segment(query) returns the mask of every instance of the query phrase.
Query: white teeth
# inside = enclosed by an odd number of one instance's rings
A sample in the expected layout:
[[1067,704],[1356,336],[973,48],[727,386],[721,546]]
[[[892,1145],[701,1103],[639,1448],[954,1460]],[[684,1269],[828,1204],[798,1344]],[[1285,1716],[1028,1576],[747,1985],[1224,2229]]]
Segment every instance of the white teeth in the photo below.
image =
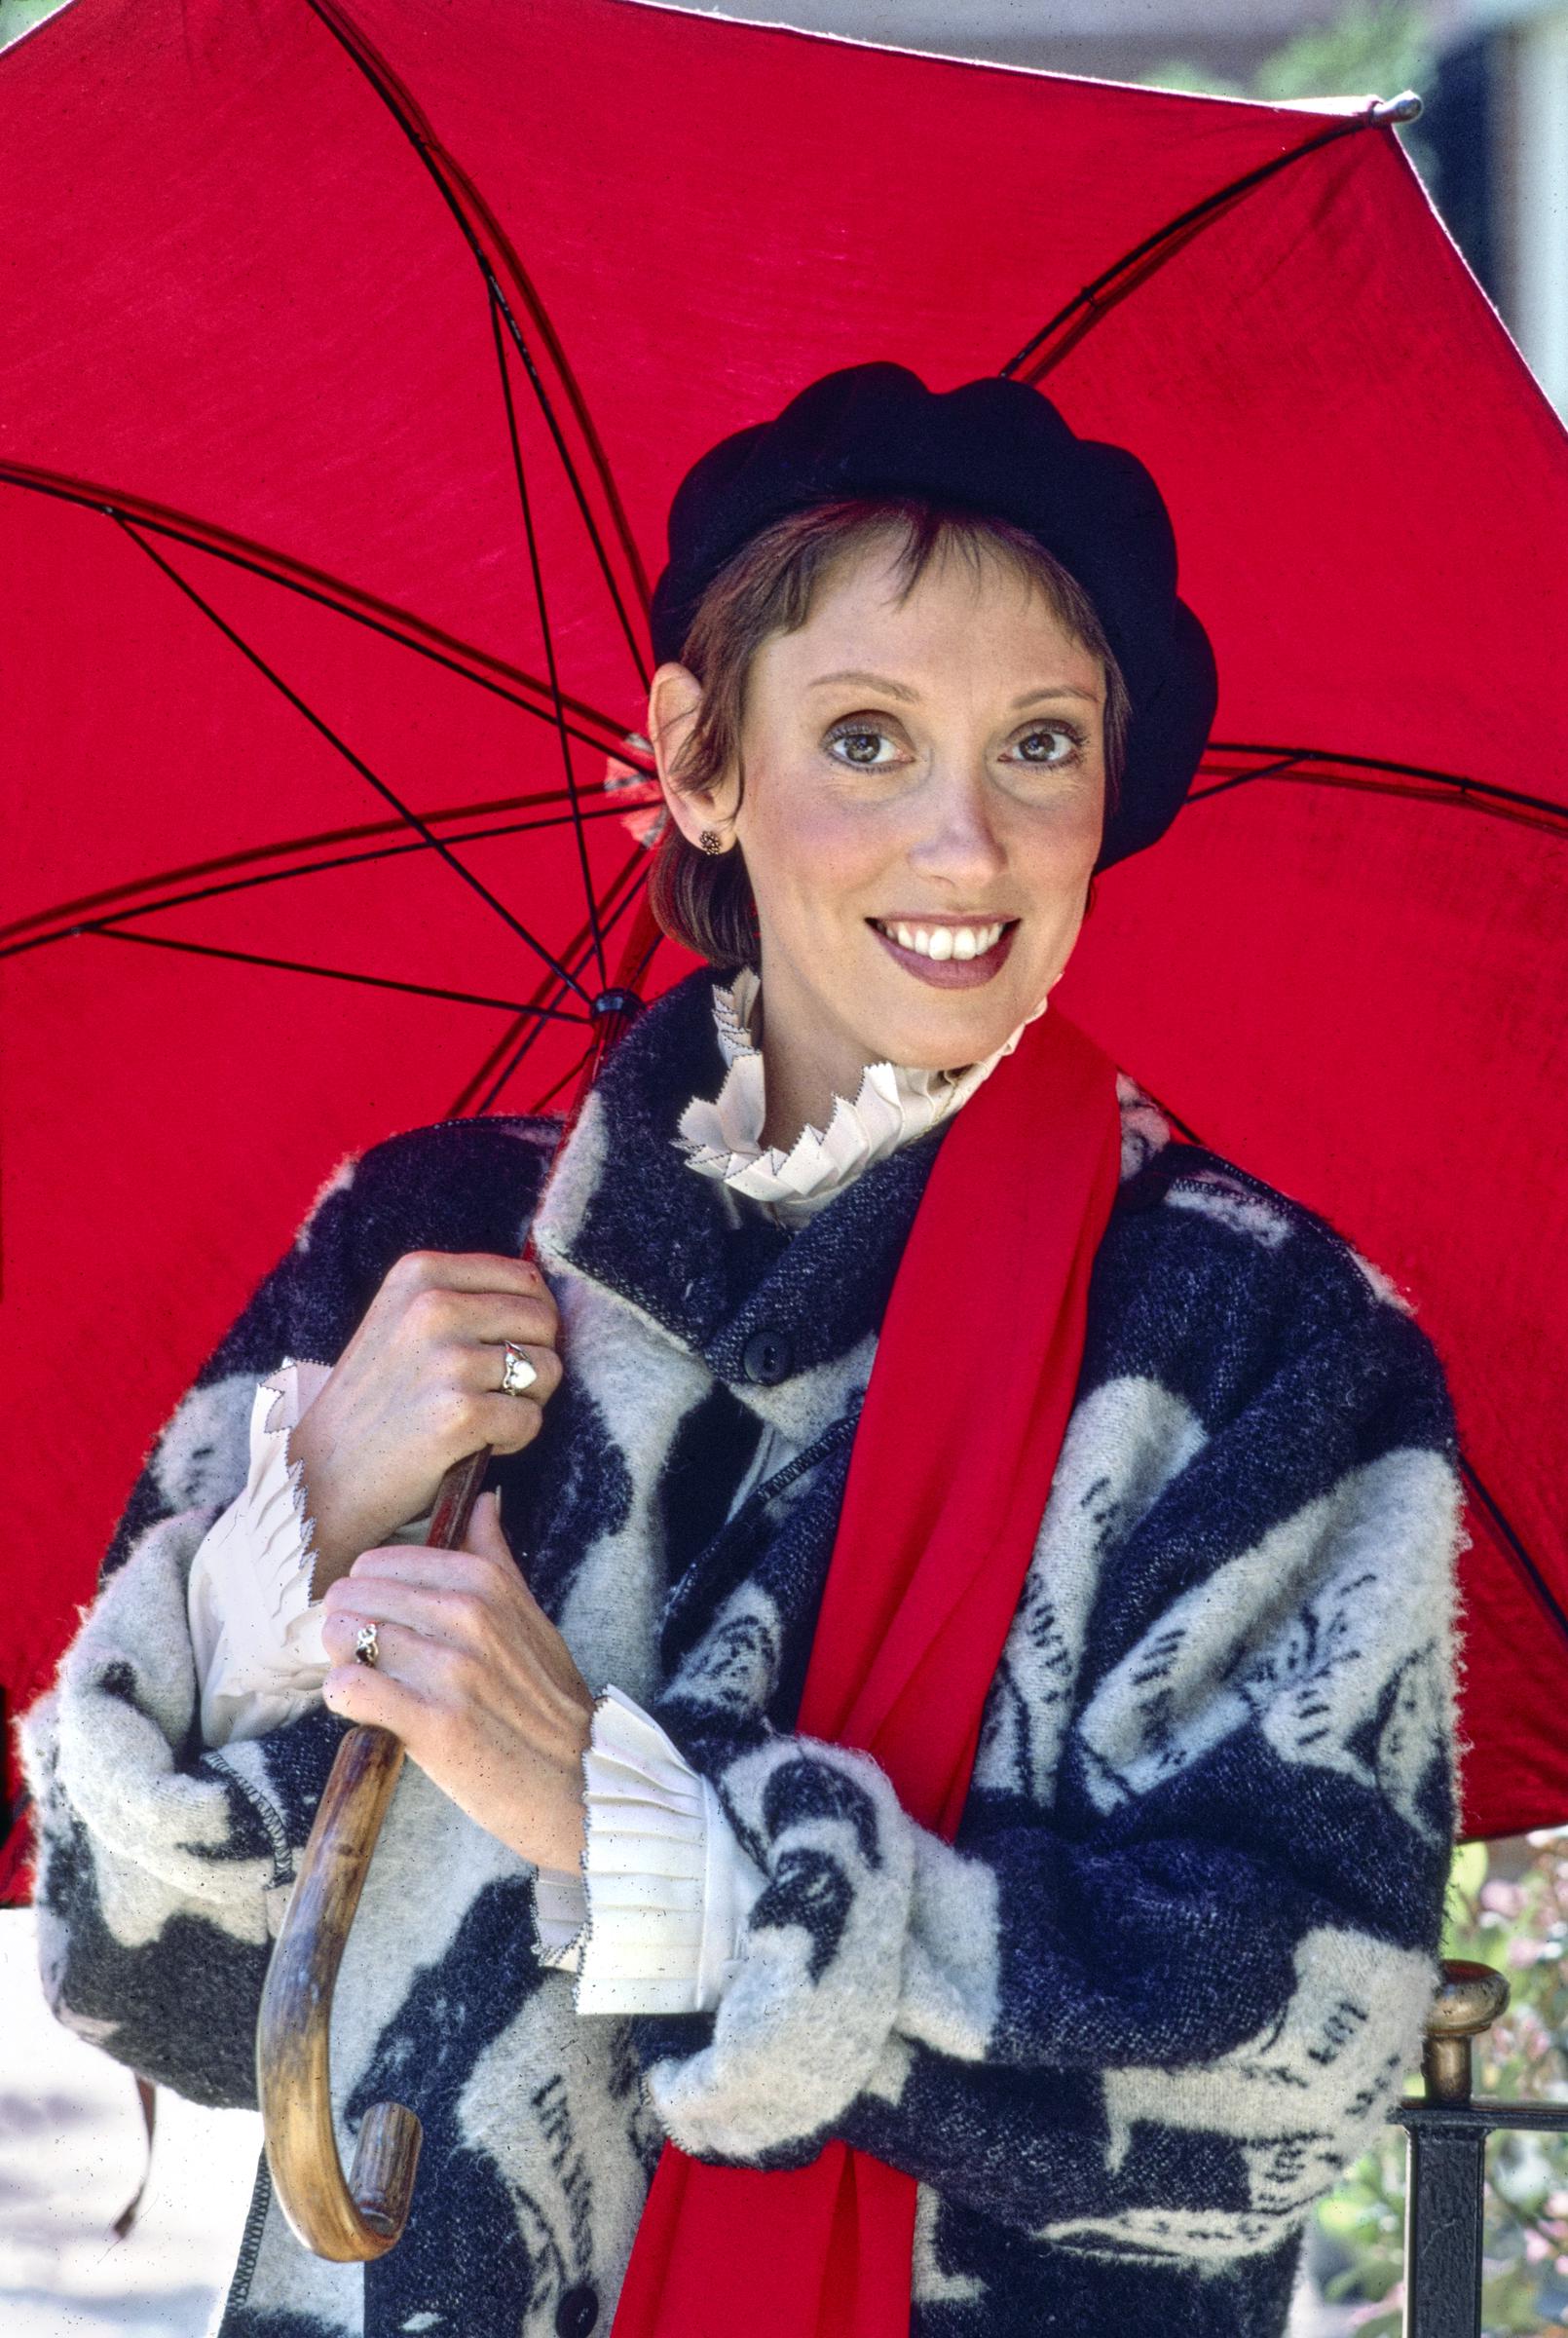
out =
[[985,955],[995,947],[1005,929],[1005,922],[996,922],[981,926],[943,926],[931,928],[900,923],[891,925],[877,920],[879,927],[905,949],[940,962],[952,959],[969,961]]

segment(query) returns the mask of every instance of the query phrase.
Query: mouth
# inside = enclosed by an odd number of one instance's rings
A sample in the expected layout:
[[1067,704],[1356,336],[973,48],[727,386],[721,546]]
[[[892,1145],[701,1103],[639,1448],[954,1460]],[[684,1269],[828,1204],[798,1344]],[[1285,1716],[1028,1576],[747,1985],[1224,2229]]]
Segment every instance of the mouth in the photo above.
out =
[[871,919],[866,922],[894,961],[917,979],[933,987],[962,989],[978,987],[992,979],[1006,962],[1020,922],[1016,919],[969,920],[924,917]]

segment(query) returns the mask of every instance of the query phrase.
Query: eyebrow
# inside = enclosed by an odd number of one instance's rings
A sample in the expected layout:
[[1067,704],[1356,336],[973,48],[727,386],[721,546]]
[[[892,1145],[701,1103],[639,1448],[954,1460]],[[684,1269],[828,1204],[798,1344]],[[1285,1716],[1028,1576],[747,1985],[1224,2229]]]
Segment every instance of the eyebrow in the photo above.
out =
[[[846,684],[868,687],[907,702],[916,702],[918,692],[890,678],[860,670],[846,669],[817,677],[805,687],[812,689]],[[1027,692],[1013,700],[1010,710],[1016,711],[1046,698],[1066,698],[1077,699],[1096,707],[1101,701],[1093,693],[1066,685],[1051,685]]]

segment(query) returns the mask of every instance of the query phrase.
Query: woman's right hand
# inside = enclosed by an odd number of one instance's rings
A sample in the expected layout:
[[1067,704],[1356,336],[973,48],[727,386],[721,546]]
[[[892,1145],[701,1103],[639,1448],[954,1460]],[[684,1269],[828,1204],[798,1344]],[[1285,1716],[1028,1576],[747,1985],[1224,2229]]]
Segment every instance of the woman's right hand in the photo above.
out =
[[[502,1256],[415,1251],[394,1262],[351,1340],[288,1439],[290,1457],[300,1462],[315,1537],[315,1594],[347,1572],[356,1558],[432,1508],[445,1470],[484,1446],[505,1454],[521,1451],[540,1433],[543,1404],[560,1382],[559,1313],[538,1266]],[[506,1340],[523,1346],[539,1377],[523,1397],[501,1392]]]

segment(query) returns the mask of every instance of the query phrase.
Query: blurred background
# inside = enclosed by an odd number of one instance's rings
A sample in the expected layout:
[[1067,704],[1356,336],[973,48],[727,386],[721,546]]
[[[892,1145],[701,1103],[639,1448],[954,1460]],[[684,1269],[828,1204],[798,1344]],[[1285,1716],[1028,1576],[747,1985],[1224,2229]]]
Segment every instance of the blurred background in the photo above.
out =
[[[1330,0],[732,0],[723,13],[905,48],[1155,86],[1280,101],[1419,91],[1426,110],[1401,137],[1434,204],[1557,412],[1568,419],[1568,0],[1427,0],[1343,7]],[[260,2138],[253,2114],[205,2112],[161,2093],[150,2155],[143,2104],[130,2074],[50,2021],[37,1982],[31,1913],[0,1910],[0,2325],[7,2338],[62,2338],[120,2329],[149,2338],[199,2338],[214,2318],[240,2242]],[[1515,2002],[1476,2062],[1480,2092],[1568,2098],[1568,1835],[1469,1847],[1455,1863],[1447,1954],[1478,1956],[1509,1971]],[[1398,2338],[1404,2142],[1393,2133],[1317,2213],[1291,2338]],[[1489,2338],[1568,2328],[1568,2149],[1518,2134],[1495,2141],[1489,2170],[1485,2327]],[[0,50],[31,33],[68,0],[0,0]]]

